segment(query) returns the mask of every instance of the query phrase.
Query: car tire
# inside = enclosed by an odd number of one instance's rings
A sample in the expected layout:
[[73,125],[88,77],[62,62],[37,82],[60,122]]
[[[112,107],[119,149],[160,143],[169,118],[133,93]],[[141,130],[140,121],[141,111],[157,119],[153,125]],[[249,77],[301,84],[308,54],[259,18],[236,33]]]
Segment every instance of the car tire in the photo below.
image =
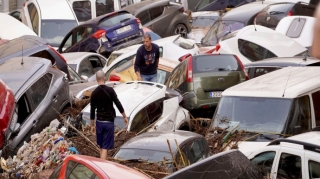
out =
[[177,35],[180,34],[181,36],[182,37],[187,38],[188,31],[186,26],[183,24],[178,24],[178,26],[177,24],[173,30],[173,35]]

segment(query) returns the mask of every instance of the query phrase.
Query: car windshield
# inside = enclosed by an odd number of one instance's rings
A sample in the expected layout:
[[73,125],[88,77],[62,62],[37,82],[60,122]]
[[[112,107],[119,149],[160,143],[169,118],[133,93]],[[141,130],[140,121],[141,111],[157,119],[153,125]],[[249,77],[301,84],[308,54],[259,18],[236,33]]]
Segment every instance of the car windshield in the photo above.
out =
[[289,114],[291,105],[293,100],[292,99],[278,98],[247,97],[222,97],[219,103],[217,111],[214,117],[214,127],[218,127],[223,129],[228,128],[227,130],[231,130],[237,126],[237,130],[244,130],[250,132],[265,132],[269,133],[278,134],[282,133]]
[[123,54],[121,53],[113,53],[109,56],[108,60],[107,65],[108,66],[117,58]]
[[111,16],[109,16],[103,19],[99,22],[99,26],[107,28],[111,27],[118,24],[123,23],[128,20],[133,19],[133,16],[130,14],[125,12],[121,12],[121,13]]
[[70,31],[75,27],[77,26],[77,22],[74,20],[42,20],[41,25],[41,37],[47,40],[50,45],[54,47],[58,47],[61,43],[62,41],[69,31]]
[[192,28],[202,28],[209,27],[214,24],[214,22],[220,17],[216,16],[201,16],[197,17],[193,17],[192,20]]
[[157,82],[161,84],[164,84],[165,81],[168,76],[169,76],[170,72],[164,70],[158,69],[157,72]]
[[241,22],[233,21],[225,21],[217,20],[211,27],[203,39],[201,40],[201,44],[204,46],[214,46],[218,43],[221,38],[230,33],[243,28],[244,26],[245,25]]
[[147,160],[150,162],[156,162],[166,160],[170,160],[171,162],[171,154],[168,152],[152,150],[140,149],[130,149],[122,148],[124,149],[120,149],[114,157],[114,158],[118,159],[127,160],[138,159]]

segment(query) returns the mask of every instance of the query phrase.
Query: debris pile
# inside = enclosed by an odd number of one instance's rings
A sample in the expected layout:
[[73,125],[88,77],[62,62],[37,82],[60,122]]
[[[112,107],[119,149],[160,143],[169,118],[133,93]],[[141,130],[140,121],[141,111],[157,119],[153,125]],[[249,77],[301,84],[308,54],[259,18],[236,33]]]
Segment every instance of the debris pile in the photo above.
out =
[[190,121],[190,125],[191,131],[199,134],[205,136],[207,131],[209,130],[211,123],[212,119],[206,118],[192,118]]
[[23,146],[18,149],[17,155],[13,156],[14,157],[9,156],[7,160],[1,157],[1,167],[4,171],[1,176],[5,178],[26,178],[31,177],[40,171],[48,169],[52,169],[62,162],[65,157],[71,154],[79,153],[72,143],[64,139],[63,135],[65,131],[65,128],[57,129],[60,123],[57,119],[51,122],[50,126],[46,128],[40,133],[35,134],[31,136],[31,141],[28,143],[25,142]]

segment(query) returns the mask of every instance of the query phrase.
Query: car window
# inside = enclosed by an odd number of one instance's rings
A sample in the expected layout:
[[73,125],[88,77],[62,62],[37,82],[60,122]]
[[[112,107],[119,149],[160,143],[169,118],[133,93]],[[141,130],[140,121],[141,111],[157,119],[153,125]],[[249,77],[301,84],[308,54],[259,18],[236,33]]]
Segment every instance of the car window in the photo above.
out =
[[128,20],[130,20],[134,18],[135,17],[130,14],[126,12],[120,12],[115,15],[111,16],[107,16],[107,17],[102,19],[101,21],[100,19],[99,26],[107,28],[114,26],[118,24],[126,22]]
[[296,133],[294,131],[298,128],[302,129],[301,130],[300,132],[306,132],[310,130],[311,128],[311,116],[310,101],[309,96],[303,96],[294,100],[294,102],[292,106],[291,111],[289,115],[289,119],[287,129],[287,134],[292,134]]
[[68,179],[89,179],[95,175],[94,172],[82,164],[78,163],[74,169],[73,169],[68,177]]
[[266,50],[267,52],[266,51],[266,55],[265,59],[269,58],[278,57],[276,55],[268,50]]
[[191,164],[201,160],[207,157],[207,154],[206,149],[202,144],[202,143],[201,139],[197,139],[193,141],[188,143],[181,147],[181,150],[185,153],[186,153],[188,159],[190,163]]
[[320,91],[319,91],[312,93],[312,98],[314,110],[316,123],[316,126],[320,126]]
[[280,69],[280,67],[254,67],[254,74],[253,78],[269,73],[276,70]]
[[157,7],[152,8],[149,10],[150,14],[151,20],[153,20],[162,15],[164,8],[163,6],[159,6]]
[[62,166],[62,163],[60,163],[54,170],[52,174],[50,175],[49,179],[58,179]]
[[99,57],[95,56],[92,56],[88,57],[88,58],[92,66],[95,73],[103,68],[103,65],[100,60]]
[[39,17],[38,12],[34,4],[32,3],[31,2],[28,6],[28,10],[31,22],[32,27],[34,32],[37,34],[39,34]]
[[212,56],[202,56],[194,57],[193,60],[193,74],[202,73],[214,72],[231,71],[240,71],[242,70],[236,58],[232,55],[216,55]]
[[213,16],[207,15],[209,16],[205,16],[193,17],[192,20],[192,27],[195,28],[202,28],[209,27],[220,17],[218,16]]
[[135,132],[139,132],[144,129],[144,128],[148,126],[149,122],[148,118],[148,114],[145,108],[144,108],[138,112],[133,119],[131,124],[131,128],[130,131]]
[[157,71],[157,82],[161,84],[164,84],[165,82],[165,81],[170,74],[170,72],[159,69]]
[[156,121],[162,114],[163,103],[163,99],[159,99],[161,100],[158,100],[154,102],[149,104],[146,108],[147,112],[148,110],[148,115],[150,123],[150,124]]
[[106,65],[106,59],[105,59],[101,57],[99,57],[101,63],[103,67]]
[[185,82],[186,78],[187,68],[187,63],[190,58],[191,60],[191,57],[188,57],[188,58],[179,64],[171,73],[170,77],[166,83],[166,85],[168,88],[175,89],[179,88],[180,85],[184,82]]
[[19,99],[17,103],[18,109],[18,118],[17,123],[18,123],[22,125],[26,119],[30,116],[33,111],[31,107],[30,106],[30,101],[28,97],[27,98],[27,94],[23,94]]
[[254,43],[240,39],[238,41],[238,46],[240,53],[249,59],[247,60],[254,61],[258,61],[264,59],[263,56],[265,52],[266,49]]
[[300,35],[305,24],[306,20],[307,19],[301,18],[297,18],[293,20],[286,34],[286,36],[293,38],[298,38]]
[[309,160],[308,164],[309,172],[309,178],[312,179],[320,178],[320,163],[310,160]]
[[124,63],[116,68],[115,69],[115,73],[119,73],[133,66],[133,60],[131,60],[127,61],[126,63]]
[[77,18],[79,22],[83,22],[91,19],[92,18],[91,11],[91,2],[89,1],[74,1],[72,4],[73,9]]
[[89,60],[90,59],[85,59],[83,60],[82,60],[79,66],[78,72],[80,75],[81,76],[85,76],[90,77],[95,74],[95,73],[91,64]]
[[263,175],[264,176],[270,176],[273,163],[276,153],[275,151],[267,151],[269,152],[264,152],[257,155],[252,159],[251,158],[251,163],[257,166],[259,166],[258,167],[260,171]]
[[49,89],[52,77],[52,74],[48,73],[47,73],[38,80],[32,85],[31,86],[28,90],[28,92],[31,96],[34,107],[35,108],[42,102],[46,95]]
[[208,5],[208,4],[213,2],[214,1],[216,0],[202,0],[202,2],[201,0],[197,6],[197,10],[199,10]]
[[267,6],[265,9],[269,15],[287,14],[287,13],[289,10],[293,5],[293,3],[278,3],[280,4],[275,4]]
[[71,45],[75,45],[71,42],[73,42],[73,33],[70,33],[68,37],[67,38],[67,39],[64,44],[62,48],[63,53],[64,52],[66,51],[71,47],[73,46]]
[[179,38],[175,39],[173,43],[178,46],[184,49],[193,49],[195,45],[195,44],[190,42],[190,41],[187,40],[182,37],[177,37]]
[[74,44],[77,43],[86,38],[91,34],[92,30],[92,28],[90,27],[80,27],[82,28],[78,28],[75,32],[75,37],[76,39]]
[[77,162],[70,160],[69,159],[67,166],[66,173],[66,177],[64,178],[68,178],[68,176],[69,176],[71,172],[77,164]]
[[315,6],[310,5],[306,4],[296,3],[294,7],[292,9],[293,16],[294,15],[308,16],[313,17],[315,9]]
[[68,65],[68,70],[71,77],[71,80],[69,80],[73,82],[80,81],[82,80],[80,76],[69,66]]
[[299,156],[294,155],[285,153],[282,153],[280,158],[278,167],[277,178],[302,178],[302,174],[301,165],[302,167],[301,157]]
[[96,15],[97,17],[108,13],[114,12],[115,8],[114,10],[114,1],[112,0],[97,0],[96,3]]
[[145,24],[151,21],[149,14],[149,12],[150,11],[147,10],[143,11],[136,15],[137,19],[138,17],[139,19],[140,20],[142,25],[146,25]]
[[[111,72],[118,67],[127,62],[133,60],[134,57],[135,59],[135,54],[122,60],[116,64],[111,67],[106,73],[107,80],[109,77]],[[109,61],[108,62],[109,64]]]

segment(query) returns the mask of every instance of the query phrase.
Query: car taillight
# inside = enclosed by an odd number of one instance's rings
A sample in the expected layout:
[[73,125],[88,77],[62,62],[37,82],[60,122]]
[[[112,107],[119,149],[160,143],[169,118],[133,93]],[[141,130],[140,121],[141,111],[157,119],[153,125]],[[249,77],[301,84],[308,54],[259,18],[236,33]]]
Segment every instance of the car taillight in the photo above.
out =
[[136,20],[139,26],[139,29],[142,29],[142,25],[140,19],[138,18],[136,18]]
[[111,74],[109,78],[109,81],[120,81],[121,78],[118,76],[114,74]]
[[187,82],[193,82],[192,66],[192,56],[191,56],[187,59],[188,61],[187,72],[186,77],[187,75]]
[[179,9],[180,12],[184,12],[185,11],[183,6],[182,5]]
[[106,30],[103,30],[101,29],[99,30],[92,35],[91,37],[94,38],[99,39],[105,36],[106,34]]
[[183,56],[178,59],[180,62],[184,61],[185,59],[193,55],[189,54],[191,53],[187,54]]
[[246,80],[249,80],[249,77],[247,72],[244,67],[243,63],[241,61],[238,57],[239,56],[234,55],[234,56],[238,62],[241,68],[245,75]]
[[293,12],[291,11],[289,11],[287,15],[288,16],[293,16]]
[[212,54],[212,51],[213,53],[216,49],[216,47],[212,49],[205,52],[205,54]]
[[208,105],[204,105],[206,106],[202,106],[202,109],[207,109],[211,106]]
[[65,63],[67,63],[64,57],[57,51],[52,47],[49,45],[47,45],[50,49],[54,51]]
[[220,47],[221,48],[220,44],[217,44],[215,48],[215,51],[219,51]]

